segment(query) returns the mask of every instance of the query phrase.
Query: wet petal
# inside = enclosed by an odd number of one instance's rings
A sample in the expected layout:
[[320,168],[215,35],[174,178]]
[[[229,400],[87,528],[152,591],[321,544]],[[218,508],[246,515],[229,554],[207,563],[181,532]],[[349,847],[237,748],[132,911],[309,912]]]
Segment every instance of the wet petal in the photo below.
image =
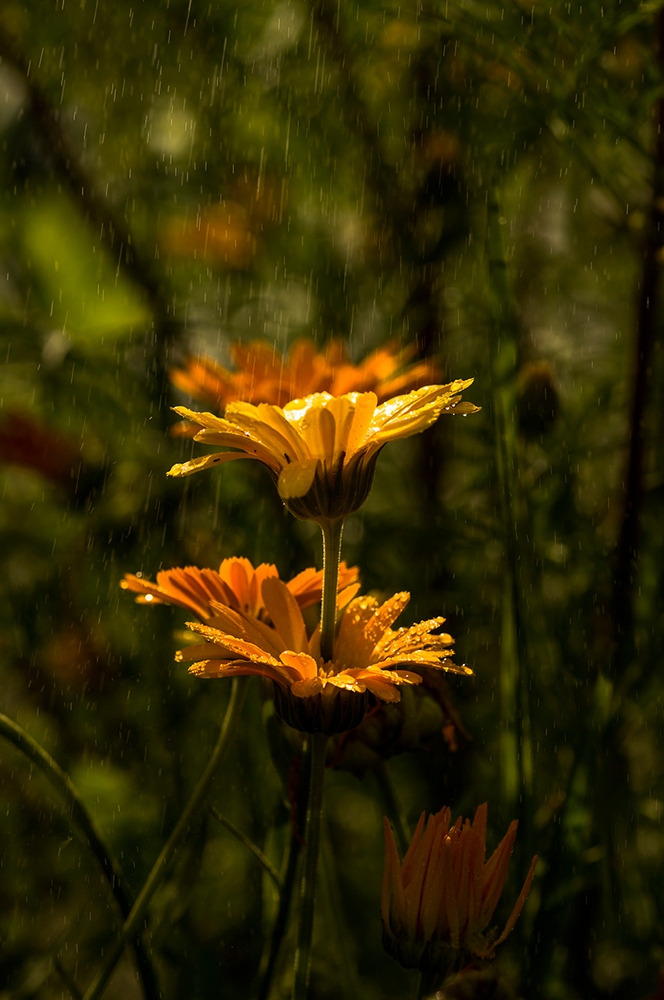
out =
[[286,500],[303,496],[309,491],[313,483],[316,471],[320,463],[318,459],[314,458],[294,462],[283,467],[279,475],[278,484],[279,495]]
[[256,456],[239,452],[228,452],[224,453],[215,453],[210,455],[192,459],[184,463],[175,463],[165,475],[176,478],[187,476],[219,464],[224,464],[236,460],[256,457]]

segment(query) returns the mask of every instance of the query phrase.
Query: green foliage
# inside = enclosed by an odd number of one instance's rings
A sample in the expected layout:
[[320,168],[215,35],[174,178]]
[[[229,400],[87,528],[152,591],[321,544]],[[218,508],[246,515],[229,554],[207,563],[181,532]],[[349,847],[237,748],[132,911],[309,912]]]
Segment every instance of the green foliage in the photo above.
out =
[[[657,126],[662,86],[659,5],[627,3],[330,3],[54,2],[7,0],[0,15],[0,709],[42,743],[69,774],[137,895],[209,759],[227,703],[225,684],[192,679],[173,658],[186,612],[137,606],[117,586],[124,573],[196,564],[214,566],[230,554],[277,563],[284,579],[321,559],[318,537],[283,511],[265,469],[246,461],[183,482],[165,479],[166,469],[193,454],[191,441],[170,435],[171,404],[185,402],[169,383],[168,369],[190,352],[228,361],[230,341],[267,337],[281,350],[300,336],[346,336],[355,361],[392,336],[437,359],[445,379],[475,377],[467,397],[484,408],[476,417],[443,418],[430,433],[385,449],[368,502],[346,525],[343,557],[361,567],[365,592],[411,591],[410,621],[442,614],[475,678],[449,680],[445,694],[460,719],[453,746],[439,698],[411,694],[386,714],[391,759],[381,762],[409,823],[446,803],[466,816],[488,799],[491,846],[515,817],[520,824],[505,914],[536,851],[541,861],[527,908],[495,963],[509,996],[628,1000],[653,995],[664,956],[662,682],[662,413],[664,381],[658,282],[664,162]],[[46,999],[85,993],[118,933],[119,918],[95,862],[76,839],[55,794],[10,745],[1,748],[0,996]],[[148,912],[145,937],[165,997],[252,996],[277,910],[274,885],[247,847],[205,813],[192,825]],[[378,720],[373,716],[363,736],[334,748],[323,834],[323,872],[315,933],[311,997],[398,998],[415,987],[380,946],[381,814],[391,808],[385,774],[375,770]],[[301,742],[271,716],[269,692],[252,680],[236,742],[214,784],[211,803],[258,845],[283,876],[290,831],[289,779]],[[139,996],[129,950],[106,994]],[[272,998],[289,995],[291,938],[286,938],[273,980]]]

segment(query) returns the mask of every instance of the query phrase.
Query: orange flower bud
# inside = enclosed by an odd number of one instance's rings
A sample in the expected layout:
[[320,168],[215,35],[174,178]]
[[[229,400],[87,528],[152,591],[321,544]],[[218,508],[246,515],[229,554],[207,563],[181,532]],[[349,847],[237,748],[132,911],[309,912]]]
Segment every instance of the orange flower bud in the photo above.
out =
[[460,818],[450,827],[450,810],[446,807],[425,822],[425,813],[421,816],[404,860],[400,862],[392,830],[385,819],[385,841],[386,849],[382,901],[383,942],[386,949],[406,968],[418,968],[425,972],[445,972],[449,967],[449,949],[462,949],[481,958],[491,957],[496,947],[503,942],[513,928],[529,893],[537,859],[533,858],[527,877],[503,931],[499,936],[485,933],[503,891],[518,824],[514,820],[491,858],[485,862],[487,803],[478,807],[473,822]]

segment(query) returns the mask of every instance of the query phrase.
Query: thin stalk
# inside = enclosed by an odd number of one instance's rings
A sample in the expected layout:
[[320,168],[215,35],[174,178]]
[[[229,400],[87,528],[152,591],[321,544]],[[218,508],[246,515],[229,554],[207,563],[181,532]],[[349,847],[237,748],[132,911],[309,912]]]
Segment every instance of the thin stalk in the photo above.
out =
[[298,781],[298,791],[288,851],[277,913],[274,924],[268,950],[264,955],[259,972],[259,985],[256,1000],[268,1000],[281,944],[287,931],[302,844],[300,831],[304,829],[307,814],[311,767],[311,737],[308,737],[303,748],[302,763]]
[[126,940],[136,934],[144,919],[148,907],[154,893],[165,876],[181,841],[188,831],[195,816],[202,806],[216,772],[230,744],[246,696],[247,684],[233,678],[231,694],[218,739],[208,763],[178,821],[151,870],[103,966],[84,995],[84,1000],[96,1000],[100,997],[122,954]]
[[322,887],[323,903],[326,914],[325,922],[332,941],[339,972],[339,986],[344,1000],[356,1000],[360,995],[356,966],[349,944],[347,925],[344,915],[344,909],[339,880],[338,864],[331,839],[328,825],[323,819],[322,826],[322,849],[321,853],[322,867]]
[[410,843],[411,833],[408,821],[385,761],[381,761],[374,771],[383,799],[388,817],[392,824],[401,856],[404,857]]
[[275,884],[278,890],[281,891],[282,885],[282,880],[277,870],[261,849],[241,830],[234,824],[217,810],[214,806],[210,805],[208,809],[211,815],[223,826],[230,832],[252,853]]
[[505,586],[503,590],[503,614],[501,644],[501,698],[502,721],[501,746],[504,807],[511,816],[517,810],[521,824],[520,850],[530,857],[532,774],[532,712],[530,688],[532,678],[529,661],[528,622],[527,608],[531,599],[529,581],[531,563],[525,507],[519,482],[516,415],[516,381],[518,362],[519,334],[508,278],[498,190],[495,184],[489,191],[487,229],[490,323],[490,354],[497,475],[500,491],[505,549]]
[[272,981],[281,945],[287,929],[292,902],[301,847],[300,842],[292,832],[290,839],[285,873],[283,879],[283,887],[279,897],[278,909],[269,943],[269,950],[265,952],[259,973],[259,984],[256,996],[258,1000],[268,1000],[271,991]]
[[[120,864],[89,811],[74,784],[53,758],[27,732],[5,715],[0,714],[0,734],[42,772],[65,802],[74,829],[83,845],[93,854],[105,877],[123,918],[127,918],[132,908],[134,896]],[[160,993],[152,964],[140,938],[137,934],[132,943],[146,1000],[158,1000]]]
[[325,662],[333,658],[333,650],[336,631],[337,597],[338,578],[342,535],[344,520],[340,518],[332,521],[327,520],[321,523],[321,529],[323,541],[323,579],[321,621],[321,656]]
[[[653,357],[661,337],[660,313],[661,288],[660,273],[664,217],[662,198],[664,194],[664,97],[659,97],[654,109],[655,124],[653,156],[654,172],[649,216],[643,255],[643,268],[639,285],[639,295],[627,462],[622,477],[622,518],[614,556],[613,588],[611,604],[611,619],[614,629],[614,646],[611,662],[611,676],[619,681],[629,667],[635,652],[635,597],[639,569],[640,527],[645,491],[643,479],[646,464],[647,434],[646,414],[652,390]],[[664,78],[664,12],[660,9],[655,24],[654,45],[660,76]]]
[[300,887],[300,907],[297,942],[295,955],[292,1000],[306,1000],[310,968],[316,882],[316,872],[319,849],[326,751],[328,739],[326,734],[312,734],[310,738],[312,751],[311,769],[302,876]]

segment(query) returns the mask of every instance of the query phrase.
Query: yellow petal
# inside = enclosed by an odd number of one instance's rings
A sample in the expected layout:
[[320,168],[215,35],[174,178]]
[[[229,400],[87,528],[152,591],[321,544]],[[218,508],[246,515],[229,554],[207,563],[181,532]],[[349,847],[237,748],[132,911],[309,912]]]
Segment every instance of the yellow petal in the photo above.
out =
[[224,453],[215,453],[210,455],[192,459],[184,463],[177,463],[165,474],[170,477],[184,477],[219,464],[227,463],[231,461],[257,457],[252,455],[241,452],[228,452]]
[[377,399],[375,393],[369,392],[358,395],[354,409],[353,418],[346,447],[346,461],[364,445],[370,425],[376,409]]
[[278,483],[278,491],[282,499],[286,500],[303,496],[308,492],[312,485],[319,462],[319,459],[305,459],[285,466],[280,473]]

